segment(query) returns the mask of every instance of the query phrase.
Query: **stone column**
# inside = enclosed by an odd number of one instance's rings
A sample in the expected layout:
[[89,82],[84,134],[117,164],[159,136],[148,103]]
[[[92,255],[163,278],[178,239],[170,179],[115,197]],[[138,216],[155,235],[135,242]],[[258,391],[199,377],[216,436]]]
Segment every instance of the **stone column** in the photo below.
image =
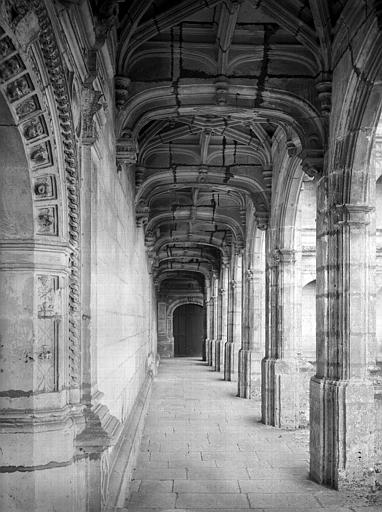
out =
[[216,346],[216,355],[215,370],[218,371],[224,370],[224,354],[225,344],[227,340],[227,328],[228,316],[227,305],[228,301],[227,299],[229,271],[228,262],[223,262],[221,269],[219,287],[219,309],[218,332],[218,338]]
[[211,286],[211,280],[206,278],[205,283],[206,307],[206,331],[205,350],[204,348],[205,355],[205,359],[208,365],[211,365],[211,349],[212,323],[212,309]]
[[238,352],[241,344],[242,326],[242,264],[243,256],[242,251],[240,251],[235,255],[234,278],[230,282],[232,298],[231,307],[232,308],[231,319],[232,326],[229,330],[229,337],[225,346],[225,355],[224,380],[233,381],[237,380],[237,375],[238,365],[237,361],[238,357]]
[[262,362],[262,421],[267,424],[284,428],[298,428],[300,424],[300,395],[303,391],[301,387],[299,368],[299,363],[296,352],[296,344],[298,323],[296,317],[296,292],[295,251],[289,248],[274,250],[268,259],[267,278],[267,316],[266,355]]
[[211,342],[211,362],[212,370],[216,370],[216,347],[218,343],[219,316],[219,281],[218,274],[214,272],[212,282],[213,304],[213,332]]
[[370,304],[373,298],[370,288],[370,271],[371,265],[369,221],[370,206],[363,204],[348,204],[326,207],[327,196],[325,179],[321,179],[318,186],[317,243],[318,267],[317,276],[317,374],[311,381],[311,399],[310,474],[315,481],[340,489],[369,488],[375,482],[374,467],[374,443],[375,421],[374,389],[369,370],[375,366],[375,347],[372,334],[368,329]]
[[242,346],[239,352],[238,396],[244,398],[251,398],[254,393],[259,397],[261,384],[261,360],[262,338],[261,332],[263,327],[262,317],[263,279],[263,271],[250,268],[245,272],[245,293],[247,296],[247,305],[243,328],[243,335]]

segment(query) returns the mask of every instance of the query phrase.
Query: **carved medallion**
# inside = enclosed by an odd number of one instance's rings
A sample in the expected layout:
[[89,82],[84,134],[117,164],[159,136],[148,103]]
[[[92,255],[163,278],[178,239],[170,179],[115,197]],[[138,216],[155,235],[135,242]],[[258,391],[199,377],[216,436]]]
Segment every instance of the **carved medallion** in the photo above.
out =
[[34,180],[34,189],[33,187],[34,195],[36,200],[55,199],[56,197],[56,193],[55,180],[54,176],[42,176]]
[[46,135],[46,128],[45,123],[43,117],[39,117],[30,120],[24,124],[22,129],[24,137],[28,140],[32,140],[37,138],[43,135]]
[[6,93],[7,96],[11,102],[17,101],[33,91],[32,83],[27,75],[25,75],[11,83],[7,86]]
[[14,57],[4,62],[0,65],[0,81],[5,82],[9,80],[15,76],[20,73],[25,69],[21,59],[17,56]]
[[12,44],[11,40],[7,37],[6,37],[0,40],[0,59],[4,59],[10,55],[11,53],[15,51],[14,45]]
[[30,114],[39,110],[40,110],[40,106],[36,95],[32,97],[27,99],[20,103],[16,108],[16,112],[20,120],[26,117]]
[[35,220],[36,226],[36,234],[41,235],[57,235],[57,214],[56,207],[47,207],[43,208],[37,208],[37,216]]
[[46,142],[33,146],[30,152],[30,157],[33,167],[36,168],[45,167],[52,164],[51,151],[50,144],[47,140]]

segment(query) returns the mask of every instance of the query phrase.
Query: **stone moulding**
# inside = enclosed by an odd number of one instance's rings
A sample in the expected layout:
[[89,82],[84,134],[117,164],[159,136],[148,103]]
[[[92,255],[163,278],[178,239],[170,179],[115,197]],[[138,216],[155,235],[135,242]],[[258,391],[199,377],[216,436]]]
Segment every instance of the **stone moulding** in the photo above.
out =
[[48,12],[42,0],[32,0],[31,4],[37,15],[40,27],[39,42],[49,77],[56,103],[57,114],[60,122],[61,135],[64,157],[65,178],[67,189],[67,199],[69,235],[69,242],[71,249],[70,259],[69,300],[69,368],[70,386],[79,387],[80,355],[80,321],[79,317],[80,287],[80,267],[79,263],[80,245],[79,189],[76,147],[76,141],[72,116],[69,103],[69,96],[63,64],[61,60],[60,53]]

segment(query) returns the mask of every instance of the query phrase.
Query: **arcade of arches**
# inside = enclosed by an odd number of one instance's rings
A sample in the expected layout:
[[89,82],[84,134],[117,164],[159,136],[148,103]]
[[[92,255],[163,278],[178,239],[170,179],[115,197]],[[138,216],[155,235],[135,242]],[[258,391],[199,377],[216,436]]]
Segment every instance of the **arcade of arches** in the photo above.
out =
[[112,510],[122,488],[126,489],[137,457],[145,416],[160,361],[178,355],[199,355],[224,380],[237,382],[237,400],[260,400],[263,428],[310,429],[310,479],[335,489],[382,489],[382,127],[382,1],[369,0],[0,0],[0,268],[1,290],[0,329],[0,509],[5,511],[76,512]]

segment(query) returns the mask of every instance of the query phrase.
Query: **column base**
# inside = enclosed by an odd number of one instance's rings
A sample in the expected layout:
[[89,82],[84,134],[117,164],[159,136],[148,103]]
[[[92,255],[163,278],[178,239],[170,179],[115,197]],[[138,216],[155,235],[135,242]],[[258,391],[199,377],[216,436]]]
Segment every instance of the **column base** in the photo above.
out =
[[210,357],[211,363],[210,363],[212,371],[215,371],[216,369],[216,348],[218,341],[217,339],[213,339],[211,340],[210,349],[210,353],[211,351]]
[[240,349],[238,356],[238,396],[242,398],[252,399],[250,398],[261,399],[261,361],[253,351],[245,349]]
[[316,482],[341,490],[370,492],[376,485],[375,462],[375,421],[376,413],[374,397],[374,385],[368,380],[332,380],[316,377],[312,377],[310,384],[310,392],[311,398],[310,409],[311,413],[310,436],[310,476]]
[[205,341],[205,349],[206,359],[207,365],[211,366],[211,339],[207,338]]
[[216,339],[215,354],[215,371],[219,372],[223,370],[224,368],[224,356],[225,344],[222,339],[218,339],[217,341]]
[[224,380],[228,381],[232,381],[237,382],[237,368],[236,370],[238,356],[238,352],[237,348],[233,342],[227,341],[225,344],[224,368]]
[[264,358],[261,363],[262,377],[262,419],[263,423],[285,429],[294,429],[306,427],[309,423],[309,382],[314,373],[314,369],[312,365],[300,359],[295,358],[291,359],[282,359]]

